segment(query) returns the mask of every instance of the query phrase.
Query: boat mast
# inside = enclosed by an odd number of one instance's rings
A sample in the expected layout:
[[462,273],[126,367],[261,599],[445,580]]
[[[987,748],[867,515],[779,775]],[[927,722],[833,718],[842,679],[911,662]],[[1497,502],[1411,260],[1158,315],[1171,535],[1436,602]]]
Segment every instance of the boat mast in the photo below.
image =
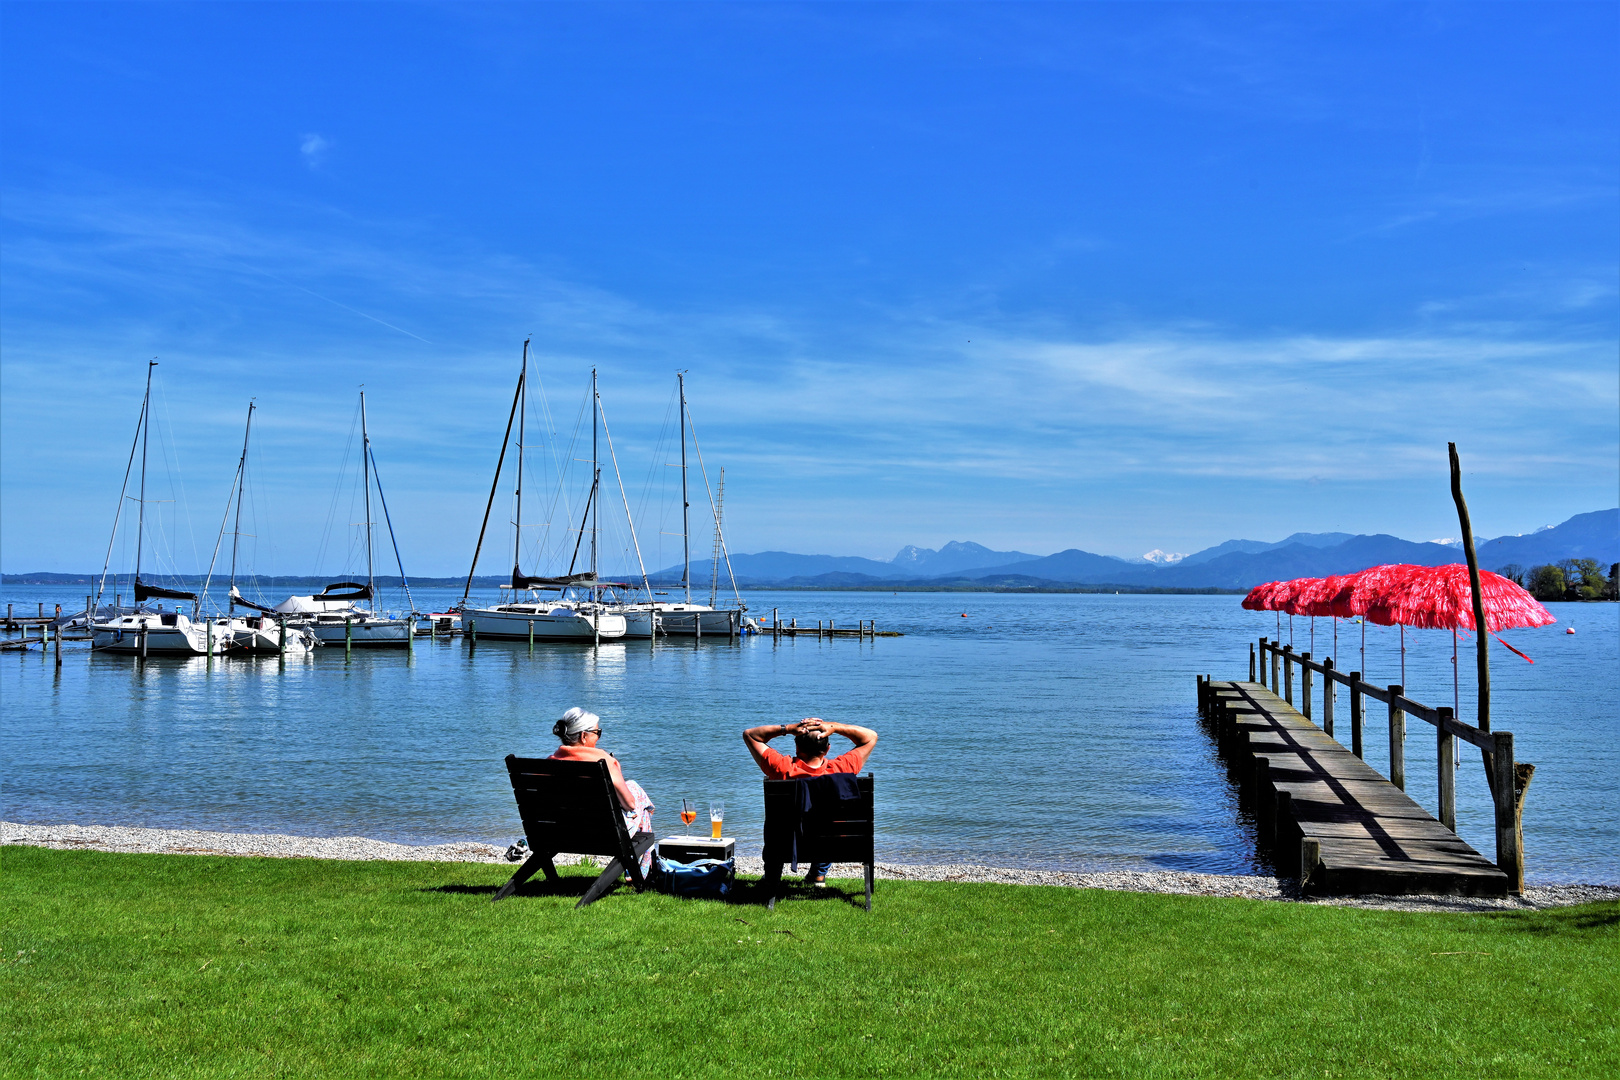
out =
[[246,424],[242,454],[239,464],[237,500],[231,562],[230,581],[231,597],[228,610],[234,614],[236,577],[242,497],[245,486],[245,464],[251,428],[251,421],[255,405],[250,401]]
[[689,504],[686,444],[686,400],[684,394],[684,372],[677,372],[679,390],[682,494],[683,510],[683,579],[686,603],[691,604]]
[[592,518],[591,536],[592,540],[591,553],[592,592],[593,601],[600,601],[600,587],[598,583],[599,498],[600,468],[598,457],[598,415],[600,411],[600,400],[597,385],[597,371],[593,366],[592,373],[592,403],[593,407],[592,448],[593,480],[591,492],[592,498],[591,504],[587,509],[591,512]]
[[[520,373],[519,386],[518,445],[515,498],[514,577],[513,583],[515,587],[517,570],[521,566],[522,516],[521,512],[524,453],[524,438],[526,414],[526,374],[528,345],[531,339],[526,338],[523,347],[523,358]],[[515,594],[512,601],[516,602]]]
[[365,545],[367,562],[368,592],[374,593],[374,580],[372,530],[370,503],[370,473],[369,464],[370,452],[364,393],[361,389],[360,400],[363,445],[362,462],[363,470],[366,541]]
[[149,364],[147,384],[143,403],[142,452],[142,469],[140,487],[137,538],[137,556],[135,570],[135,583],[139,585],[143,549],[144,527],[145,486],[148,455],[147,450],[150,422],[150,389],[153,369],[159,362],[154,358]]
[[483,540],[486,534],[488,521],[498,489],[499,480],[504,464],[504,456],[509,445],[513,420],[516,414],[524,387],[524,379],[520,377],[518,385],[514,392],[514,397],[506,429],[504,433],[495,473],[480,530],[461,603],[462,608],[467,603]]

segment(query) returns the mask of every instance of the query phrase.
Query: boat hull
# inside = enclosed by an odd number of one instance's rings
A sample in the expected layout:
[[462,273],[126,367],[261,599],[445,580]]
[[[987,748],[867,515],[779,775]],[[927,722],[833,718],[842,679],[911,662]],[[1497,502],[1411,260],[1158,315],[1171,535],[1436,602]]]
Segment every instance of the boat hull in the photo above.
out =
[[405,619],[359,618],[350,620],[347,627],[344,621],[323,619],[304,624],[323,646],[380,647],[409,647],[413,636],[412,622]]
[[534,641],[578,641],[615,640],[626,636],[627,621],[624,615],[608,612],[542,610],[470,609],[461,611],[463,629],[472,627],[478,637],[505,640],[529,640],[532,625]]
[[627,637],[648,638],[652,636],[652,615],[656,611],[659,636],[723,637],[742,632],[745,626],[744,613],[736,609],[713,609],[703,605],[666,604],[648,605],[644,604],[625,608],[623,613],[627,621]]
[[230,636],[216,629],[211,641],[207,626],[193,623],[184,616],[171,616],[173,621],[164,623],[159,615],[124,616],[112,623],[96,623],[92,635],[92,650],[117,655],[141,656],[143,633],[145,638],[145,655],[150,656],[195,656],[224,653],[230,642]]

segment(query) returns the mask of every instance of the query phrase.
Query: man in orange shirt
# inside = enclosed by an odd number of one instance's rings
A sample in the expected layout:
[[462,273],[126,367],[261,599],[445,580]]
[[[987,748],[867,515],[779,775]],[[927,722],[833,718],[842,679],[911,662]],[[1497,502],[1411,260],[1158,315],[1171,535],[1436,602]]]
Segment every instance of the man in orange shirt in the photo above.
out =
[[[862,770],[878,739],[877,733],[871,729],[854,725],[835,723],[812,717],[795,724],[764,725],[748,729],[743,734],[744,742],[767,779],[777,780],[845,773],[856,774]],[[790,758],[770,748],[770,739],[790,734],[795,738],[795,756]],[[830,736],[835,734],[848,739],[854,744],[850,750],[829,761]],[[812,866],[805,880],[810,884],[823,885],[830,863],[819,863]]]

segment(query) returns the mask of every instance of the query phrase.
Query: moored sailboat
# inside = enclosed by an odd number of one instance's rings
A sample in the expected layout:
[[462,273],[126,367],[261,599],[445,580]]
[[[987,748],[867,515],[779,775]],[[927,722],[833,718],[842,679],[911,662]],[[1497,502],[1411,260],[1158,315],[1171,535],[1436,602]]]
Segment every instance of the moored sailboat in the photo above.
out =
[[[154,360],[149,363],[136,440],[131,449],[130,466],[138,445],[141,455],[135,568],[133,584],[135,610],[127,612],[118,610],[92,624],[92,650],[100,652],[144,657],[151,655],[196,656],[224,653],[229,641],[229,633],[219,632],[213,622],[200,619],[197,593],[147,584],[142,578],[144,547],[146,494],[152,374],[158,362]],[[178,609],[171,613],[145,606],[153,599],[190,600],[193,606],[190,617]],[[131,468],[127,467],[108,551],[108,564],[117,532]],[[97,612],[106,577],[105,566],[96,599],[90,607]]]

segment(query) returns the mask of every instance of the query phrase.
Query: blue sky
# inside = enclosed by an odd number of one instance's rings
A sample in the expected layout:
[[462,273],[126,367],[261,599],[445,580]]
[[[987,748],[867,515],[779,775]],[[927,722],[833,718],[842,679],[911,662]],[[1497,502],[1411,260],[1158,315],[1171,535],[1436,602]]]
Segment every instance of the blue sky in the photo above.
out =
[[10,572],[100,567],[149,357],[158,356],[163,460],[154,513],[174,567],[206,563],[235,466],[247,400],[257,398],[252,507],[259,573],[342,570],[346,506],[339,475],[361,383],[407,568],[419,576],[466,571],[526,334],[559,429],[569,429],[594,364],[649,563],[673,561],[664,428],[675,370],[685,369],[707,464],[724,467],[731,547],[890,557],[901,545],[967,540],[1042,554],[1069,547],[1127,556],[1307,530],[1455,536],[1444,443],[1460,443],[1478,532],[1521,532],[1620,500],[1620,92],[1617,5],[312,5],[5,5],[0,28],[0,566]]

